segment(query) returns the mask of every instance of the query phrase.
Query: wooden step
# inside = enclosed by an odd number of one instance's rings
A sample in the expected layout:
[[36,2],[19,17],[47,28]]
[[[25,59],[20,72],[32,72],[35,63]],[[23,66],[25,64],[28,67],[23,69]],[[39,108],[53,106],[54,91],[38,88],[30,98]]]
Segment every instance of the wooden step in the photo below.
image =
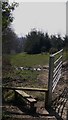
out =
[[37,101],[33,98],[27,98],[28,101],[32,103],[36,103]]
[[19,90],[15,90],[16,92],[25,98],[27,98],[31,97],[31,96],[24,92],[25,91]]

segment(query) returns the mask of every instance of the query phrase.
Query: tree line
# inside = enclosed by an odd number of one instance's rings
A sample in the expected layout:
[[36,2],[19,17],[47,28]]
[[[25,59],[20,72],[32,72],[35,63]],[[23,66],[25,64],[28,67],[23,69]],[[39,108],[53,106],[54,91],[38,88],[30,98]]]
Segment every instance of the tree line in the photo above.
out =
[[18,38],[18,37],[13,31],[11,28],[9,28],[5,30],[3,36],[2,41],[3,39],[3,46],[2,44],[3,48],[3,53],[8,53],[6,54],[14,53],[18,53],[25,52],[29,54],[33,54],[44,53],[50,52],[51,53],[55,52],[63,48],[67,48],[68,44],[68,36],[66,36],[62,38],[61,37],[58,33],[57,37],[56,35],[51,35],[50,37],[48,33],[46,33],[44,34],[43,32],[35,30],[33,30],[29,33],[27,33],[29,34],[25,36],[27,37],[22,37]]
[[46,52],[51,52],[49,53],[54,52],[55,52],[61,49],[67,45],[68,43],[68,37],[66,36],[62,38],[61,37],[58,33],[57,37],[56,35],[53,35],[49,36],[48,33],[46,33],[44,34],[43,32],[35,30],[33,30],[29,33],[28,34],[26,37],[26,40],[24,46],[24,51],[30,54],[34,54]]
[[66,34],[65,37],[62,38],[58,33],[57,37],[56,35],[52,35],[50,37],[48,33],[43,33],[42,31],[38,31],[35,29],[34,29],[28,33],[29,34],[25,36],[27,37],[21,37],[19,38],[14,32],[11,28],[10,26],[12,21],[13,21],[13,18],[12,13],[18,5],[19,4],[14,2],[10,6],[8,2],[2,2],[2,51],[4,55],[4,53],[8,54],[13,53],[18,53],[25,52],[29,54],[35,54],[48,52],[52,53],[57,51],[63,48],[67,48],[68,46],[68,37]]

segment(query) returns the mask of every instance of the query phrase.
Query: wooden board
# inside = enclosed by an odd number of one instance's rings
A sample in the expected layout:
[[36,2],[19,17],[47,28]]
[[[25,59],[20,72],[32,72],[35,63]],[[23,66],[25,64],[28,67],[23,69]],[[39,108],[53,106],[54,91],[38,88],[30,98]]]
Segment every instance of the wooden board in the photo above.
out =
[[33,98],[27,98],[28,101],[32,103],[36,103],[37,101]]
[[15,90],[16,92],[25,98],[27,98],[31,97],[31,96],[24,92],[25,91],[19,90]]
[[3,86],[2,85],[2,89],[7,89],[16,90],[20,90],[33,91],[44,92],[48,92],[48,91],[47,87],[46,89],[42,88],[34,88],[22,87],[11,87],[5,86],[7,87]]

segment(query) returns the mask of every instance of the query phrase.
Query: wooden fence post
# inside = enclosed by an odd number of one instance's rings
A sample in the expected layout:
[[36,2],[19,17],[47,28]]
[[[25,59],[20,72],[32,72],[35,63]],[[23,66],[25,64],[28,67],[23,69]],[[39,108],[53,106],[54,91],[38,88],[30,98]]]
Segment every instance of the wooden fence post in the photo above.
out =
[[53,76],[54,64],[54,56],[52,55],[50,55],[49,62],[49,72],[48,85],[48,90],[47,101],[47,105],[45,106],[50,106],[52,102],[52,86]]

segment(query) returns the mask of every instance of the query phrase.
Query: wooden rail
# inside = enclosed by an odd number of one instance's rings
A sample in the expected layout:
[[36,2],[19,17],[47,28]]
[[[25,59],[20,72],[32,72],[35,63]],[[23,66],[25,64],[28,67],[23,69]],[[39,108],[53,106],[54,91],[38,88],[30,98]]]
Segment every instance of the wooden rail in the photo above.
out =
[[57,55],[62,53],[63,51],[63,49],[61,49],[61,50],[55,53],[50,55],[51,56],[53,57]]
[[31,91],[43,92],[47,92],[48,90],[49,89],[38,88],[34,88],[22,87],[10,87],[6,86],[8,87],[3,86],[2,88],[5,89],[18,90]]

